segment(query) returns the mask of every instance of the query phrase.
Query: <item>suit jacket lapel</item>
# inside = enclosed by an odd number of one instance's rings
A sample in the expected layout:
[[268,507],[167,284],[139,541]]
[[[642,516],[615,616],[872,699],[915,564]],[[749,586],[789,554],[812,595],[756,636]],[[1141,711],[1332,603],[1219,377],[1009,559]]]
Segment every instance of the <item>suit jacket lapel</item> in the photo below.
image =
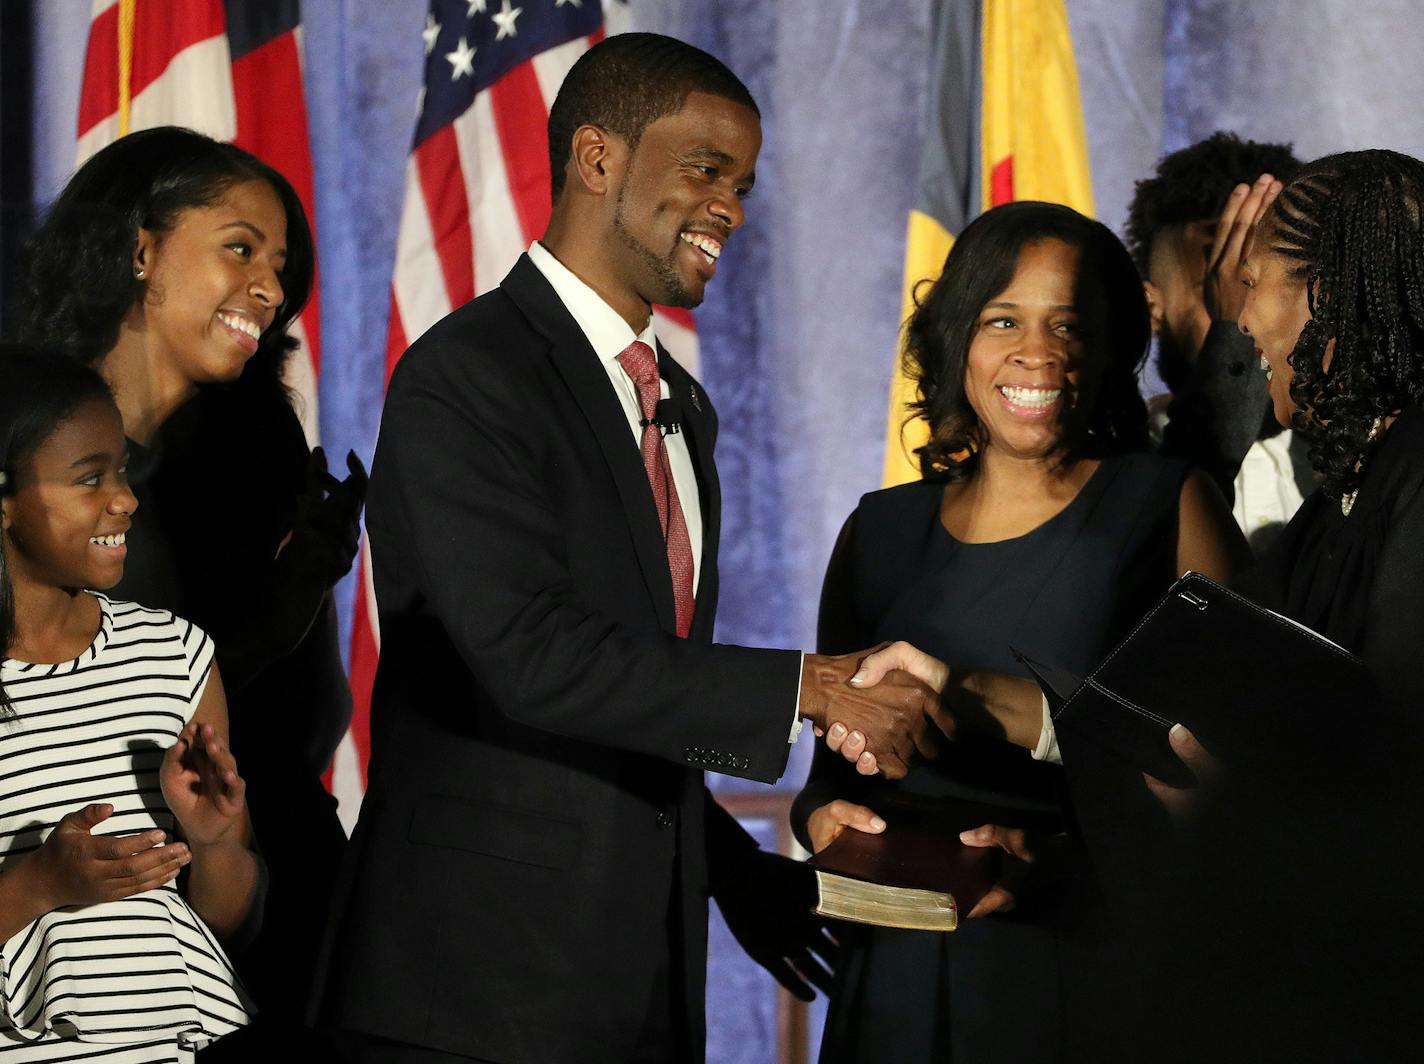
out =
[[591,345],[536,266],[523,254],[501,286],[540,332],[551,341],[550,358],[577,401],[607,462],[629,525],[638,561],[656,608],[660,625],[670,631],[676,629],[675,609],[665,544],[641,454],[631,438],[627,418]]

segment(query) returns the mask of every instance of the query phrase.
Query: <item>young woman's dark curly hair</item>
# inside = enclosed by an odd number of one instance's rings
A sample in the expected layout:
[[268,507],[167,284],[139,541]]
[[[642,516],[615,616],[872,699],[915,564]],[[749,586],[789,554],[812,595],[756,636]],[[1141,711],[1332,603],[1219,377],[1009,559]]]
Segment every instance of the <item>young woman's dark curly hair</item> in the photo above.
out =
[[917,451],[923,475],[959,480],[973,476],[984,443],[980,422],[965,392],[967,354],[983,307],[1011,284],[1022,249],[1045,240],[1060,240],[1079,251],[1077,296],[1081,330],[1090,358],[1080,374],[1077,411],[1065,424],[1064,458],[1099,457],[1147,447],[1147,412],[1137,385],[1137,373],[1151,340],[1148,310],[1139,274],[1122,243],[1107,227],[1063,205],[1027,201],[1008,204],[986,212],[964,229],[949,253],[942,274],[921,300],[907,325],[905,371],[919,386],[911,417],[925,417],[931,428],[931,440]]
[[1371,150],[1330,155],[1306,165],[1283,190],[1261,222],[1259,240],[1272,251],[1293,260],[1292,274],[1305,285],[1310,317],[1288,359],[1294,371],[1290,392],[1296,406],[1295,426],[1310,436],[1313,467],[1323,476],[1323,491],[1335,499],[1357,488],[1358,467],[1371,448],[1369,440],[1375,421],[1424,401],[1424,185],[1424,163],[1393,151]]
[[145,296],[145,282],[135,277],[133,259],[141,228],[162,235],[171,231],[184,210],[213,205],[231,186],[254,179],[270,184],[284,208],[287,225],[287,259],[281,274],[284,300],[243,371],[243,382],[278,383],[287,354],[298,345],[286,330],[305,305],[313,283],[315,255],[310,227],[298,196],[286,178],[248,152],[185,128],[166,126],[132,133],[110,144],[84,163],[68,182],[30,242],[27,267],[16,309],[21,339],[48,349],[63,351],[92,364],[114,348],[123,320]]

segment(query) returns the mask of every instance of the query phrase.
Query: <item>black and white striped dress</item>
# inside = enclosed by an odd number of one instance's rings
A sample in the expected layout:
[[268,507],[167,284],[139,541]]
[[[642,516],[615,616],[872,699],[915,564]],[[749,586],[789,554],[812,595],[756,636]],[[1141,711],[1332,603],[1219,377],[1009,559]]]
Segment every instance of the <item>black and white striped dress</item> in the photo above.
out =
[[[17,715],[0,723],[0,866],[38,848],[62,816],[95,802],[111,803],[115,811],[95,832],[123,836],[159,828],[171,833],[175,822],[162,797],[158,774],[163,755],[195,712],[210,671],[214,648],[205,633],[170,613],[99,597],[101,628],[93,644],[73,662],[37,665],[4,660],[0,673]],[[0,1061],[94,1060],[109,1064],[189,1060],[194,1049],[247,1023],[249,1003],[221,946],[173,885],[113,902],[54,910],[27,926],[0,947]]]

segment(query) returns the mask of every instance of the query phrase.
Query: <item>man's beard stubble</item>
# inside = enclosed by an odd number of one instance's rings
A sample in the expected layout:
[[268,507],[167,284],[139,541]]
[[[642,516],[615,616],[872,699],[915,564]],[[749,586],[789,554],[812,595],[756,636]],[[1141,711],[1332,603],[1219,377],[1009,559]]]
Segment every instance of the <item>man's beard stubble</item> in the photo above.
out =
[[647,268],[659,288],[657,296],[649,302],[667,306],[691,309],[701,304],[702,297],[691,293],[684,284],[677,270],[674,260],[677,250],[676,242],[667,256],[661,256],[637,239],[627,227],[625,219],[625,188],[619,188],[613,225],[614,231],[621,243],[635,254]]
[[1176,395],[1190,380],[1196,358],[1196,352],[1186,352],[1177,337],[1168,326],[1165,325],[1158,330],[1156,337],[1156,363],[1159,376],[1168,389],[1170,394]]

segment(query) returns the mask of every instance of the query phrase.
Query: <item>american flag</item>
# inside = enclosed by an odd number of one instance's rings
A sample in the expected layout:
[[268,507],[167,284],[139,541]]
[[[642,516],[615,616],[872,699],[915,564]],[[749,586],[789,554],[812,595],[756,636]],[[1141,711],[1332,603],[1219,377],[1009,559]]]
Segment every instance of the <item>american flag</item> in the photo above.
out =
[[[404,206],[399,229],[386,353],[386,379],[408,345],[452,309],[497,286],[528,245],[542,234],[551,212],[547,114],[565,75],[581,54],[607,33],[620,29],[627,10],[617,2],[604,7],[596,0],[433,0],[424,27],[425,75],[412,150],[406,166]],[[351,677],[355,705],[352,733],[336,757],[333,786],[349,826],[365,783],[370,695],[378,658],[379,638],[369,551],[363,549],[353,622]],[[696,372],[697,349],[692,317],[686,310],[657,308],[659,340],[689,369]]]
[[[299,195],[314,230],[313,176],[302,82],[300,0],[94,0],[80,97],[76,163],[82,163],[99,150],[130,131],[170,124],[189,127],[246,149],[285,175]],[[293,329],[303,348],[288,363],[288,382],[299,398],[298,411],[310,443],[318,440],[319,309],[315,291]]]

